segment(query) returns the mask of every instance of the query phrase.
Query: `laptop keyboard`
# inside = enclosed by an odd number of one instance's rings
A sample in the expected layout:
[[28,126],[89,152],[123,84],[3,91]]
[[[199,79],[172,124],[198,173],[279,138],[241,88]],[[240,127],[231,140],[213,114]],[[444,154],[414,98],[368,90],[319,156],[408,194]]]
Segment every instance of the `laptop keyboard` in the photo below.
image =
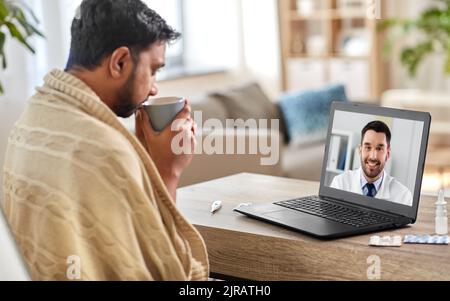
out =
[[329,202],[313,196],[305,198],[273,203],[274,204],[320,217],[340,223],[356,227],[363,227],[378,224],[394,222],[394,220],[386,216],[372,212],[365,211],[343,206],[339,204]]

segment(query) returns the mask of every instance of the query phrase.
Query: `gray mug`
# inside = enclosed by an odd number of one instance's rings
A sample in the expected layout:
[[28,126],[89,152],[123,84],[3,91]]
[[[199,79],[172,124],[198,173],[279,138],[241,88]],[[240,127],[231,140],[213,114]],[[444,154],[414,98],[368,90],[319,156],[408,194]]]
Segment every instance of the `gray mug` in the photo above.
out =
[[146,102],[143,106],[144,110],[146,111],[150,118],[151,125],[154,130],[158,132],[162,131],[174,121],[175,117],[182,111],[185,105],[185,98],[181,97],[164,97],[152,99]]

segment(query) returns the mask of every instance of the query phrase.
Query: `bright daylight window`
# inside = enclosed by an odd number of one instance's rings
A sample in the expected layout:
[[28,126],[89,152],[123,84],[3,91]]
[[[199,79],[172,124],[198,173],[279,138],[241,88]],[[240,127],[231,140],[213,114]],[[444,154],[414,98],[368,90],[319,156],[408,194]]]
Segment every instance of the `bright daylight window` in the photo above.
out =
[[[183,7],[182,0],[143,0],[150,8],[154,10],[164,18],[170,26],[179,32],[183,34]],[[183,59],[183,55],[184,49],[183,40],[181,39],[172,44],[167,48],[166,59],[166,67],[162,71],[159,77],[162,78],[167,77],[169,74],[176,73],[176,71],[182,69],[184,64]]]

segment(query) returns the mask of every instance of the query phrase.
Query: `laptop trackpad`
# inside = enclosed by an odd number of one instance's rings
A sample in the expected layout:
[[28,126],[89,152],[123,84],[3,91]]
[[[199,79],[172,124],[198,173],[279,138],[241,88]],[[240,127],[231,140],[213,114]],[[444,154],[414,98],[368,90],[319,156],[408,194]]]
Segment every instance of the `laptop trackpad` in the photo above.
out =
[[289,210],[283,209],[285,210],[274,211],[262,214],[264,216],[274,219],[282,221],[297,220],[297,221],[301,218],[307,218],[310,216],[297,211]]
[[342,231],[347,231],[353,229],[352,227],[342,224],[337,223],[327,219],[308,214],[303,212],[286,209],[284,210],[280,210],[272,211],[265,213],[261,214],[262,217],[280,224],[286,226],[305,232],[315,235],[322,236],[329,236]]

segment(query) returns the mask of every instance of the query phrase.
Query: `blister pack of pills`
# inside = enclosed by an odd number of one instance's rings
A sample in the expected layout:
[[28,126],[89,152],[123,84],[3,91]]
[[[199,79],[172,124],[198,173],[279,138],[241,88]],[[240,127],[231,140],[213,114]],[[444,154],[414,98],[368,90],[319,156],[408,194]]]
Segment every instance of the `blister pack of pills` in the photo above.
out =
[[406,235],[403,242],[406,244],[429,244],[444,245],[448,245],[450,240],[450,239],[448,235],[443,236],[435,235]]
[[371,246],[384,247],[400,247],[402,244],[402,237],[400,236],[382,236],[384,237],[376,236],[372,236],[370,239],[369,245]]

